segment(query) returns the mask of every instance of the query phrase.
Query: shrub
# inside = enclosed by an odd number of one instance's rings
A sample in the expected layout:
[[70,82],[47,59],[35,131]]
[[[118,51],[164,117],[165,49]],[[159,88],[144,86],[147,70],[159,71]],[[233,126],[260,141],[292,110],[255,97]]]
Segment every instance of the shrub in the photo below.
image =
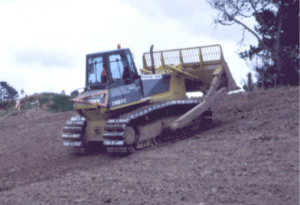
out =
[[73,109],[73,102],[72,102],[69,100],[73,97],[70,96],[62,95],[55,95],[53,99],[52,98],[53,103],[54,104],[50,105],[49,110],[55,112],[63,112],[72,111]]

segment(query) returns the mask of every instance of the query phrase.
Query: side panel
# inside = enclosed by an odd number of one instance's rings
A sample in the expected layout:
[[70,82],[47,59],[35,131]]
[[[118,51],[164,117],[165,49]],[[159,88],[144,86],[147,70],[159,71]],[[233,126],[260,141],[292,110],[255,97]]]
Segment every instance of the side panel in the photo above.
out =
[[109,90],[109,96],[108,103],[110,108],[113,107],[123,104],[126,104],[126,99],[124,100],[123,94],[120,88],[118,86],[117,88],[113,88]]
[[144,97],[146,97],[161,93],[169,91],[170,87],[170,82],[171,76],[168,74],[156,74],[154,75],[142,75],[142,77],[141,77],[143,89]]
[[123,94],[123,96],[126,100],[126,104],[129,103],[136,102],[140,100],[143,97],[142,94],[140,83],[140,79],[137,79],[131,84],[120,87],[120,89]]
[[111,108],[126,104],[139,101],[143,96],[142,97],[142,93],[140,83],[140,79],[136,79],[133,83],[127,85],[123,85],[117,88],[114,88],[110,89],[109,93],[109,107]]

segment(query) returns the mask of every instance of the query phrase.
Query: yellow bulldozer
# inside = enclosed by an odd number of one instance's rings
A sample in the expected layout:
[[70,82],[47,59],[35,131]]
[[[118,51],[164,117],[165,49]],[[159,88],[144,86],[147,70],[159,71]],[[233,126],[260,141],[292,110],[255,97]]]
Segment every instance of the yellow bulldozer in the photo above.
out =
[[[63,145],[75,148],[80,151],[88,150],[94,144],[102,144],[109,153],[126,153],[153,145],[158,137],[163,138],[165,133],[175,132],[184,129],[195,129],[202,125],[212,123],[212,113],[210,109],[216,101],[221,99],[223,95],[230,91],[238,89],[226,62],[220,44],[207,46],[159,51],[153,52],[153,46],[151,46],[150,51],[143,54],[143,67],[140,71],[141,75],[137,71],[130,49],[123,49],[119,48],[115,50],[96,53],[86,55],[86,78],[85,89],[77,98],[73,99],[74,107],[78,115],[67,121],[62,133]],[[192,91],[201,91],[204,95],[199,98],[188,98],[186,94]]]

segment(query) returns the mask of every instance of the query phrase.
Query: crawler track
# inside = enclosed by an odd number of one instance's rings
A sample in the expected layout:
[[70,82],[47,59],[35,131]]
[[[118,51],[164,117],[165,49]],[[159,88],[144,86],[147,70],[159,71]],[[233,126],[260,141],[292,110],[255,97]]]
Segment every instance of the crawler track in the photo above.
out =
[[[138,128],[143,126],[146,127],[150,125],[149,121],[153,123],[158,120],[160,120],[163,118],[169,118],[177,116],[170,116],[166,117],[161,113],[166,113],[170,109],[177,110],[178,117],[179,116],[184,113],[201,102],[201,99],[194,99],[192,100],[181,100],[162,102],[157,103],[145,106],[138,109],[129,113],[123,114],[119,118],[115,119],[109,119],[106,126],[104,128],[106,132],[102,135],[105,139],[103,144],[107,147],[107,151],[110,153],[118,152],[122,153],[131,152],[152,147],[162,146],[171,142],[184,139],[192,135],[192,131],[190,131],[191,127],[185,128],[177,132],[170,132],[167,128],[167,124],[164,128],[161,133],[149,138],[143,136],[139,133]],[[130,144],[126,142],[126,138],[125,134],[127,127],[133,127],[136,131],[137,135],[139,135],[135,143]],[[197,123],[197,129],[199,126],[199,121],[200,121],[206,124],[211,122],[211,112],[207,111],[206,113],[193,123]],[[195,125],[192,128],[195,129]]]
[[[159,102],[144,106],[133,111],[120,115],[119,118],[109,119],[104,127],[103,139],[104,137],[103,145],[105,146],[108,153],[127,153],[154,147],[163,146],[166,144],[193,136],[193,129],[197,129],[201,125],[210,124],[212,115],[211,111],[207,111],[191,124],[192,125],[176,132],[171,132],[168,128],[168,123],[169,123],[203,101],[199,97],[198,99],[184,100],[179,100]],[[65,146],[72,146],[77,149],[77,152],[83,152],[86,148],[83,135],[86,124],[85,117],[72,117],[65,125],[62,136]],[[128,134],[125,133],[131,129],[133,133],[128,140]],[[158,126],[154,124],[158,122]]]

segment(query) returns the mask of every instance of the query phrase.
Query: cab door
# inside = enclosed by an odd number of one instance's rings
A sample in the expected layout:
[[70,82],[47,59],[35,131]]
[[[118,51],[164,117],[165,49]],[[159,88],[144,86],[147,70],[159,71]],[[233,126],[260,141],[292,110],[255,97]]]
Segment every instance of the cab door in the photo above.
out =
[[142,92],[141,85],[141,81],[137,72],[130,52],[129,51],[125,52],[119,53],[109,55],[109,63],[112,79],[112,83],[114,88],[110,89],[110,96],[109,105],[112,109],[114,107],[131,103],[138,101],[143,97]]

